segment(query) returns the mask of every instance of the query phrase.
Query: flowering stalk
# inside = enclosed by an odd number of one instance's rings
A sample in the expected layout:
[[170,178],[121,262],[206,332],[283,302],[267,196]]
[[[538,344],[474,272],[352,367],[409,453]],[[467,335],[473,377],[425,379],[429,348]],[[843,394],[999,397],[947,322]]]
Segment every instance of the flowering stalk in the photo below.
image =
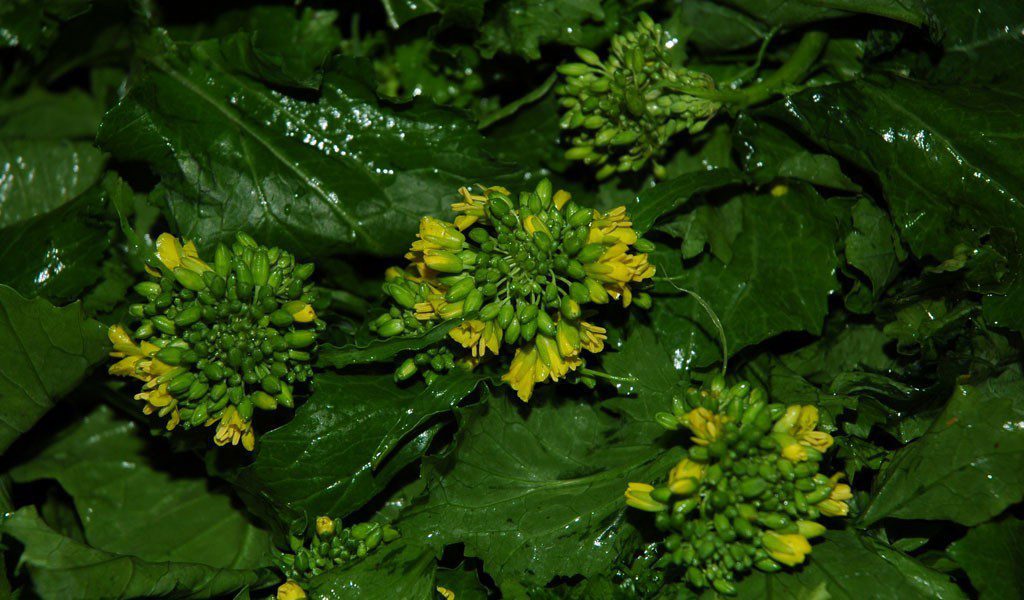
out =
[[564,111],[560,125],[567,131],[570,147],[565,157],[598,167],[596,176],[600,181],[616,173],[638,172],[650,164],[656,177],[664,177],[665,169],[659,162],[666,152],[670,139],[681,133],[696,134],[725,106],[742,108],[767,100],[803,78],[825,46],[827,35],[816,31],[806,34],[788,60],[776,71],[746,89],[728,90],[717,89],[715,82],[708,74],[672,64],[668,52],[675,40],[647,15],[642,13],[637,30],[614,36],[611,40],[608,57],[604,60],[591,50],[577,47],[576,53],[582,62],[565,63],[557,69],[565,80],[555,88]]
[[662,545],[664,552],[662,564],[678,566],[686,580],[695,588],[712,587],[722,594],[734,594],[736,578],[754,568],[770,573],[803,563],[812,548],[809,540],[823,534],[826,528],[816,521],[823,516],[846,516],[850,510],[846,502],[853,496],[848,485],[839,483],[842,473],[830,477],[818,472],[823,453],[834,443],[830,434],[817,430],[818,410],[812,406],[769,404],[763,391],[744,382],[727,389],[723,377],[717,377],[701,391],[690,387],[685,396],[674,401],[673,414],[660,413],[656,419],[669,430],[686,429],[691,433],[688,454],[668,473],[667,480],[658,486],[641,483],[629,483],[625,495],[627,505],[656,514],[655,525],[667,534]]
[[316,519],[313,530],[308,537],[308,542],[293,536],[290,541],[292,552],[282,555],[279,567],[291,583],[305,582],[322,573],[352,561],[360,559],[384,544],[390,543],[400,536],[399,532],[389,525],[376,522],[366,522],[343,528],[341,521],[327,516],[321,516]]
[[194,244],[165,233],[158,236],[154,264],[146,269],[152,279],[137,284],[134,289],[146,301],[129,306],[128,314],[138,322],[131,333],[121,325],[111,326],[107,334],[115,349],[110,355],[119,360],[108,369],[111,374],[140,379],[144,388],[134,397],[145,402],[144,413],[168,418],[166,430],[218,424],[214,439],[217,445],[240,444],[252,451],[255,441],[252,423],[254,409],[270,410],[294,407],[293,387],[311,379],[311,358],[316,349],[317,332],[325,327],[311,305],[314,299],[312,285],[307,282],[314,265],[297,263],[290,253],[262,246],[240,232],[233,247],[218,246],[212,266],[199,258]]
[[407,269],[388,269],[384,290],[394,305],[371,323],[371,328],[384,337],[422,334],[427,328],[443,321],[460,320],[448,336],[458,344],[454,351],[441,347],[422,352],[400,364],[395,376],[401,381],[422,370],[429,380],[459,364],[472,368],[490,355],[499,355],[505,345],[516,349],[504,379],[527,402],[537,382],[558,381],[584,365],[583,351],[594,354],[603,351],[606,330],[590,321],[588,307],[620,300],[624,306],[650,307],[651,295],[631,288],[654,275],[646,253],[654,247],[635,233],[623,206],[604,213],[575,204],[567,191],[554,191],[546,178],[531,192],[522,192],[514,202],[508,190],[498,187],[483,188],[478,194],[461,188],[462,201],[452,205],[458,215],[452,223],[426,216],[406,258],[411,261]]

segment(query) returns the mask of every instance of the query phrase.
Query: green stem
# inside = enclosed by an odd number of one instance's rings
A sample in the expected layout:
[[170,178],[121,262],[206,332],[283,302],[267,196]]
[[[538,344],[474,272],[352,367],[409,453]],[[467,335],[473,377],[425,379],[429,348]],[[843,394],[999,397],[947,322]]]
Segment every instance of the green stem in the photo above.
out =
[[707,89],[684,86],[668,85],[673,89],[696,97],[715,101],[741,108],[760,103],[783,91],[787,87],[799,83],[810,69],[826,45],[828,38],[827,34],[820,32],[809,32],[803,37],[794,51],[782,66],[759,82],[745,88],[737,90]]
[[579,369],[579,373],[599,378],[616,383],[637,384],[639,380],[632,377],[624,377],[612,375],[604,372],[590,369],[585,367]]

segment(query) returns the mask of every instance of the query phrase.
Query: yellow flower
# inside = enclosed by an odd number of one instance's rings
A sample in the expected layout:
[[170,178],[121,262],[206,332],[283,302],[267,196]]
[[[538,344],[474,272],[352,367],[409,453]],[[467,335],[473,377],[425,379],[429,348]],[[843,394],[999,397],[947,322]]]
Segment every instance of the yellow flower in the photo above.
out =
[[504,332],[494,319],[486,322],[478,320],[471,320],[460,324],[449,332],[449,336],[465,348],[471,348],[472,357],[484,357],[488,349],[494,354],[498,354]]
[[628,283],[641,281],[653,277],[655,270],[654,266],[650,265],[646,254],[633,255],[628,253],[629,247],[624,243],[616,243],[606,249],[602,255],[595,261],[584,265],[584,269],[589,277],[602,284],[610,296],[615,299],[623,298],[623,305],[628,307],[631,302],[632,294]]
[[808,460],[808,454],[805,446],[794,440],[788,444],[785,440],[782,443],[782,449],[780,453],[781,457],[792,462],[800,462]]
[[559,190],[552,196],[552,201],[555,207],[560,211],[561,211],[567,202],[571,199],[571,194],[567,191],[563,190]]
[[849,505],[844,501],[849,500],[853,497],[850,485],[837,483],[844,474],[838,473],[829,479],[834,486],[828,498],[818,503],[817,506],[823,515],[830,516],[847,516],[849,512]]
[[307,303],[299,301],[294,301],[284,304],[283,309],[291,315],[295,322],[302,323],[309,323],[314,321],[317,317],[315,311],[311,305]]
[[456,596],[453,591],[443,587],[437,585],[436,590],[445,600],[455,600]]
[[650,512],[658,512],[666,510],[668,506],[652,498],[651,493],[655,488],[649,484],[634,482],[629,482],[625,495],[626,502],[629,506]]
[[810,405],[792,405],[787,408],[785,415],[774,424],[773,431],[787,434],[795,438],[802,444],[824,453],[833,443],[831,434],[814,430],[819,421],[819,413],[817,407]]
[[450,312],[447,308],[449,304],[445,299],[442,293],[433,288],[434,291],[428,295],[425,302],[419,302],[414,305],[414,315],[417,320],[426,321],[443,318],[442,313],[447,314]]
[[[235,406],[228,406],[220,418],[214,438],[216,445],[221,446],[228,444],[237,445],[240,441],[246,450],[252,451],[254,447],[255,437],[251,422],[244,421]],[[217,417],[207,421],[206,425],[209,426],[218,421]]]
[[329,516],[321,516],[316,518],[316,531],[319,536],[328,536],[333,534],[335,530],[335,523]]
[[686,416],[686,426],[695,434],[690,438],[693,442],[699,445],[707,445],[716,440],[722,431],[724,424],[729,420],[726,416],[713,413],[707,409],[702,407],[691,410]]
[[616,244],[620,243],[630,245],[636,243],[638,236],[632,228],[625,206],[620,206],[604,214],[595,210],[588,237],[587,243]]
[[423,252],[429,249],[458,251],[462,249],[465,241],[464,235],[452,224],[427,215],[421,219],[417,236],[419,240],[412,242],[411,252]]
[[184,267],[198,272],[211,270],[207,264],[199,259],[197,250],[194,243],[190,241],[181,242],[178,238],[166,232],[159,235],[156,244],[156,254],[158,258],[168,269],[173,270],[178,267]]
[[558,350],[556,341],[543,335],[537,335],[533,343],[517,349],[507,373],[501,379],[508,383],[516,391],[519,398],[524,401],[528,401],[532,395],[535,384],[550,379],[556,381],[565,375],[571,370],[575,370],[582,362],[578,357],[562,357]]
[[762,544],[772,558],[783,565],[794,566],[802,563],[811,551],[811,547],[808,541],[802,534],[780,534],[774,531],[766,531],[762,538]]
[[705,466],[695,462],[687,458],[683,458],[669,473],[668,478],[668,486],[673,493],[681,495],[686,495],[690,494],[697,489],[698,485],[704,474]]
[[462,201],[451,204],[453,211],[463,213],[455,218],[455,226],[460,230],[464,230],[471,226],[485,216],[485,208],[488,202],[488,196],[492,193],[500,193],[506,195],[510,194],[508,190],[499,186],[495,186],[487,188],[483,188],[482,194],[472,194],[468,188],[464,187],[459,189],[459,193],[462,197]]
[[302,600],[308,597],[306,593],[298,583],[290,579],[278,587],[276,596],[277,600]]
[[159,384],[154,388],[139,393],[134,396],[135,399],[144,401],[143,414],[150,415],[156,413],[162,417],[170,415],[170,418],[165,426],[168,431],[172,431],[180,422],[180,416],[177,406],[177,402],[167,390],[166,384]]
[[580,338],[582,347],[589,352],[597,354],[603,351],[604,347],[604,342],[607,338],[605,328],[582,321],[580,323]]
[[529,215],[524,220],[523,224],[524,228],[528,234],[532,235],[538,231],[542,231],[550,236],[550,229],[535,215]]

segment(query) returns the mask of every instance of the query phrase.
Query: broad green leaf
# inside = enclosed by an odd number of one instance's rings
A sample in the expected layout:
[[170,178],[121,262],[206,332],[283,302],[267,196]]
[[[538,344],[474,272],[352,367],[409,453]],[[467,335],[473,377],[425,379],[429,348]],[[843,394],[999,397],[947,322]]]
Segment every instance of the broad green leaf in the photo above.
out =
[[947,81],[994,81],[1012,83],[1017,81],[1024,62],[1024,4],[994,0],[928,0],[927,5],[933,28],[944,50],[939,63],[930,74],[931,79]]
[[777,178],[799,179],[820,186],[846,191],[860,191],[860,187],[846,176],[835,158],[827,154],[816,154],[809,151],[782,130],[744,114],[739,117],[734,134],[734,145],[740,149],[741,160],[746,170],[757,184],[766,184]]
[[467,120],[450,111],[421,104],[393,105],[377,100],[366,62],[342,58],[326,77],[318,101],[288,97],[235,70],[239,68],[216,42],[169,45],[163,40],[163,49],[149,54],[134,76],[130,93],[108,113],[100,130],[100,143],[121,159],[146,161],[157,171],[168,190],[169,209],[183,234],[207,246],[244,229],[260,240],[284,246],[308,257],[347,251],[388,255],[400,253],[408,244],[422,215],[447,215],[459,187],[480,182],[495,184],[510,170],[489,158],[484,141]]
[[[272,565],[272,544],[268,533],[254,526],[225,491],[215,489],[204,476],[187,476],[179,457],[173,457],[165,446],[153,444],[148,434],[132,422],[115,417],[111,409],[101,406],[80,420],[73,423],[39,454],[11,471],[17,482],[54,478],[73,499],[90,545],[98,550],[137,557],[150,562],[196,563],[223,569],[254,569]],[[148,452],[154,448],[168,453],[162,456]]]
[[1019,467],[1024,457],[1024,382],[1018,368],[1012,368],[997,378],[974,384],[960,385],[924,436],[900,449],[878,475],[872,501],[863,517],[864,524],[869,525],[885,518],[950,520],[969,525],[984,522],[1024,498],[1024,474]]
[[736,9],[711,0],[691,0],[677,4],[674,11],[663,24],[666,30],[677,35],[689,34],[687,41],[701,51],[712,52],[733,51],[758,44],[768,35],[769,27],[747,14]]
[[1024,563],[1024,521],[1016,518],[1009,517],[1002,520],[977,526],[969,531],[965,537],[951,545],[948,551],[950,555],[967,574],[974,588],[979,590],[981,600],[993,600],[1024,597],[1024,575],[1019,566]]
[[683,259],[690,259],[702,254],[707,247],[716,258],[725,263],[731,262],[733,255],[732,245],[742,231],[743,217],[743,206],[740,201],[717,206],[707,203],[697,206],[689,212],[677,215],[654,228],[681,240],[680,252]]
[[368,600],[433,600],[436,596],[434,583],[436,563],[432,550],[401,539],[380,548],[363,559],[329,571],[315,578],[305,586],[312,600],[333,600],[341,598],[356,598]]
[[43,299],[26,299],[7,286],[0,285],[0,453],[49,411],[59,398],[76,387],[93,366],[104,359],[109,348],[104,327],[97,322],[87,319],[78,304],[58,308]]
[[429,498],[421,505],[412,507],[399,525],[405,536],[427,539],[438,545],[464,543],[466,555],[482,558],[485,570],[503,587],[509,584],[544,585],[554,576],[590,575],[602,572],[636,548],[637,538],[622,497],[629,481],[645,481],[663,477],[679,455],[674,451],[666,452],[653,433],[653,413],[668,407],[666,399],[626,399],[606,405],[614,410],[634,410],[641,418],[616,419],[601,409],[572,397],[558,397],[546,389],[526,407],[504,394],[489,394],[488,402],[460,411],[461,425],[452,451],[425,464],[424,475],[428,481]]
[[946,258],[958,243],[973,245],[993,227],[1024,228],[1024,160],[1019,141],[1024,132],[1024,116],[1018,94],[990,87],[980,88],[958,85],[933,85],[888,76],[816,88],[797,94],[772,109],[773,116],[802,132],[829,151],[877,174],[881,182],[893,217],[916,255]]
[[74,300],[101,277],[103,263],[115,238],[113,221],[104,191],[97,184],[78,197],[54,209],[0,229],[0,283],[10,286],[25,296],[40,296],[57,303]]
[[340,32],[334,23],[337,12],[282,6],[258,6],[250,9],[228,13],[214,24],[214,33],[225,34],[234,31],[239,31],[224,38],[221,47],[225,60],[264,80],[277,85],[311,88],[318,88],[322,80],[321,70],[330,56],[338,50],[341,42]]
[[34,591],[45,600],[148,598],[209,598],[231,593],[247,585],[259,587],[273,583],[278,577],[268,570],[222,569],[194,563],[166,562],[151,562],[132,556],[103,551],[63,536],[50,529],[39,517],[34,507],[28,506],[8,515],[0,524],[0,530],[25,546],[20,561],[31,577]]
[[853,229],[846,237],[845,254],[847,262],[868,277],[875,297],[879,297],[898,272],[901,262],[906,256],[895,228],[886,213],[877,207],[865,197],[860,197],[852,209]]
[[33,88],[25,93],[12,98],[0,100],[0,138],[7,139],[91,139],[95,136],[105,107],[97,98],[76,89],[61,93],[52,93],[39,88]]
[[6,227],[54,209],[62,205],[81,194],[101,178],[105,161],[104,155],[89,143],[60,140],[0,140],[0,227]]
[[498,4],[497,8],[481,26],[478,44],[485,57],[491,57],[500,52],[518,54],[530,60],[540,59],[540,45],[555,42],[566,45],[581,45],[583,38],[583,23],[590,21],[602,21],[605,16],[601,0],[506,0]]
[[341,347],[325,346],[320,349],[318,356],[318,365],[340,369],[352,365],[386,361],[403,352],[419,350],[447,339],[449,333],[460,321],[455,319],[435,326],[420,337],[402,337],[376,340],[363,347],[353,345]]
[[[241,492],[267,504],[276,517],[287,526],[303,524],[321,515],[343,517],[356,510],[381,491],[399,469],[415,461],[424,450],[415,435],[433,416],[446,412],[472,392],[481,377],[458,369],[429,386],[396,384],[391,376],[323,374],[316,378],[314,394],[296,410],[295,417],[285,425],[261,435],[252,463],[225,475]],[[403,453],[404,444],[415,450]]]
[[911,557],[878,541],[849,530],[828,532],[823,540],[814,543],[806,564],[799,569],[772,574],[754,573],[741,582],[738,588],[738,597],[771,600],[860,600],[864,598],[883,600],[904,600],[908,598],[955,599],[966,598],[963,592],[945,575],[927,567]]
[[706,365],[720,359],[722,351],[715,326],[699,303],[692,297],[678,290],[676,286],[695,292],[705,299],[724,327],[730,354],[786,331],[820,332],[827,310],[827,298],[837,287],[835,272],[838,262],[835,250],[838,227],[830,206],[807,184],[793,184],[773,194],[735,196],[729,203],[742,203],[742,230],[731,245],[732,259],[727,263],[706,253],[693,264],[680,265],[679,251],[661,249],[651,257],[658,270],[655,278],[670,277],[672,282],[658,282],[651,317],[662,343],[670,350],[677,368],[684,368],[692,364]]
[[654,224],[656,220],[682,206],[695,195],[742,182],[742,174],[732,169],[715,169],[686,173],[668,181],[661,182],[652,188],[639,193],[627,207],[634,229],[641,235],[647,232]]
[[463,564],[462,566],[452,569],[442,568],[437,570],[435,583],[438,587],[442,587],[454,593],[457,600],[486,600],[490,597],[488,589],[480,580],[478,573],[471,565]]
[[851,15],[859,13],[886,17],[918,26],[926,19],[922,0],[723,0],[723,2],[751,15],[767,24],[782,26],[793,26],[825,19]]

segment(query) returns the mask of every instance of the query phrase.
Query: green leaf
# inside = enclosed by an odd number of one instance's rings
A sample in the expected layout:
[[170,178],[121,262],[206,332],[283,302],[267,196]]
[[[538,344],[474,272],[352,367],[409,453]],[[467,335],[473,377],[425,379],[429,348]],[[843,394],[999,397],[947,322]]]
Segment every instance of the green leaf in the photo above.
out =
[[506,584],[543,585],[555,576],[590,575],[602,572],[634,550],[638,541],[622,497],[628,482],[659,479],[679,457],[677,451],[666,452],[652,433],[654,411],[668,409],[668,398],[627,400],[605,406],[614,410],[629,407],[642,418],[615,419],[599,408],[574,398],[558,398],[543,393],[526,408],[504,394],[487,394],[488,402],[459,411],[461,425],[452,452],[426,463],[423,476],[428,479],[429,499],[411,510],[399,525],[406,536],[431,540],[436,545],[465,543],[465,554],[483,559],[485,569],[503,588]]
[[820,332],[827,310],[828,297],[837,287],[835,273],[838,263],[835,248],[838,229],[832,210],[810,186],[794,184],[787,187],[782,195],[740,195],[728,201],[742,205],[742,230],[731,246],[732,258],[728,264],[713,256],[704,255],[694,264],[681,266],[679,252],[665,249],[657,251],[651,258],[658,270],[656,277],[672,278],[672,283],[657,282],[658,293],[650,312],[653,324],[663,343],[671,351],[677,367],[710,364],[722,356],[716,328],[699,303],[692,297],[679,291],[676,286],[695,292],[704,298],[721,321],[727,338],[730,354],[786,331]]
[[831,155],[811,153],[785,132],[770,124],[743,114],[738,119],[734,134],[736,147],[741,148],[741,160],[746,170],[757,184],[766,184],[777,178],[789,178],[802,180],[817,185],[845,191],[860,191],[860,187],[844,174],[838,161]]
[[113,221],[104,191],[97,184],[76,198],[54,209],[0,229],[0,283],[10,286],[25,296],[40,296],[57,303],[74,300],[101,277],[103,263],[115,238]]
[[978,88],[961,85],[934,85],[893,77],[864,80],[816,88],[790,97],[784,105],[776,104],[771,113],[831,152],[879,175],[891,212],[905,239],[918,256],[949,257],[954,246],[963,242],[972,246],[993,227],[1024,228],[1024,154],[1018,151],[1017,139],[1024,135],[1024,116],[1017,94],[990,87]]
[[79,304],[58,308],[43,299],[28,300],[7,286],[0,285],[0,453],[53,407],[54,403],[78,384],[93,366],[104,359],[109,348],[104,327],[97,322],[85,318]]
[[391,376],[323,374],[316,378],[314,394],[296,410],[294,418],[286,424],[260,436],[253,463],[225,475],[242,493],[268,505],[274,516],[286,525],[301,525],[320,515],[343,517],[356,510],[381,491],[400,469],[418,458],[430,436],[420,441],[416,433],[434,416],[446,412],[472,392],[482,377],[458,369],[425,388],[421,385],[400,387]]
[[106,599],[170,597],[175,598],[210,598],[233,592],[247,585],[261,587],[273,583],[278,577],[268,570],[222,569],[194,563],[152,562],[128,555],[121,555],[97,549],[54,532],[38,516],[35,507],[29,506],[7,515],[0,525],[0,531],[19,541],[25,548],[20,560],[32,578],[34,591],[43,599],[64,600],[102,598]]
[[853,229],[846,237],[845,254],[847,262],[868,277],[875,297],[879,297],[898,272],[901,263],[906,257],[896,230],[886,213],[877,207],[866,197],[860,197],[852,209]]
[[873,499],[862,518],[867,526],[884,518],[951,520],[968,525],[982,523],[1024,498],[1024,473],[1019,469],[1024,454],[1024,381],[1018,368],[1012,368],[999,377],[976,384],[959,386],[946,406],[923,437],[900,449],[879,474]]
[[3,176],[0,180],[0,227],[6,227],[54,209],[77,197],[102,178],[105,156],[89,143],[60,140],[0,140],[0,165],[5,165]]
[[221,48],[225,61],[238,67],[260,79],[278,85],[318,89],[322,80],[322,69],[330,56],[337,51],[341,43],[341,35],[334,23],[337,12],[280,6],[258,6],[250,9],[228,13],[213,26],[215,30],[242,30],[222,40]]
[[375,340],[366,346],[361,347],[354,345],[339,347],[327,345],[320,348],[318,355],[318,365],[331,367],[339,370],[354,364],[363,364],[386,361],[404,352],[418,350],[438,343],[448,338],[448,333],[462,321],[456,319],[439,324],[420,336],[410,337],[403,337]]
[[565,45],[582,45],[583,23],[593,20],[600,21],[604,19],[605,14],[600,0],[506,0],[499,4],[493,15],[481,25],[478,44],[484,56],[489,58],[500,52],[518,54],[530,60],[540,59],[540,45],[555,42]]
[[104,106],[98,99],[79,90],[74,89],[61,93],[52,93],[39,88],[33,88],[24,93],[12,98],[0,100],[0,137],[7,139],[77,139],[90,140],[95,136],[102,117]]
[[426,214],[446,215],[459,187],[479,182],[498,183],[510,170],[489,158],[483,139],[469,121],[453,112],[419,103],[397,107],[377,100],[366,62],[343,58],[325,78],[319,101],[302,100],[286,96],[235,70],[239,67],[216,41],[195,44],[177,44],[151,54],[134,76],[130,93],[108,113],[101,128],[99,142],[121,159],[146,161],[157,171],[168,190],[168,206],[183,235],[208,246],[243,229],[261,241],[279,244],[308,257],[348,251],[386,255],[401,253],[413,236],[420,218]]
[[913,558],[874,539],[848,531],[828,531],[824,540],[814,543],[806,564],[801,569],[773,574],[754,573],[743,580],[738,587],[738,597],[782,600],[805,599],[859,600],[865,598],[884,600],[903,600],[908,598],[959,599],[967,596],[946,576],[925,566]]
[[652,188],[640,192],[631,204],[626,205],[637,234],[643,235],[653,226],[656,220],[682,206],[695,195],[742,182],[742,174],[732,169],[714,169],[687,173],[673,179],[659,183]]
[[436,598],[434,581],[436,568],[436,562],[431,550],[403,540],[383,546],[365,558],[328,571],[310,581],[308,585],[304,585],[312,600],[332,600],[340,598],[358,598],[368,600],[432,600]]
[[1005,2],[986,0],[931,0],[927,3],[932,27],[944,49],[939,63],[930,74],[931,79],[944,81],[1015,82],[1024,64],[1024,53],[1020,50],[1024,39],[1024,5],[1016,2]]
[[26,482],[41,479],[55,479],[73,499],[90,545],[98,550],[135,557],[152,562],[196,563],[223,569],[254,569],[272,565],[272,544],[268,533],[255,527],[224,491],[215,489],[202,474],[190,477],[178,457],[154,455],[147,451],[153,446],[150,436],[133,422],[115,417],[111,409],[101,406],[59,433],[55,441],[27,462],[14,468],[11,474],[17,482]]
[[981,600],[992,600],[1024,597],[1024,575],[1019,566],[1024,563],[1024,521],[1010,517],[999,521],[984,524],[971,529],[964,538],[952,544],[948,551],[950,556],[967,574],[974,588],[979,590]]
[[724,4],[729,4],[757,18],[766,24],[784,26],[791,26],[859,13],[881,16],[904,22],[916,26],[921,25],[925,18],[925,13],[922,0],[724,0]]

